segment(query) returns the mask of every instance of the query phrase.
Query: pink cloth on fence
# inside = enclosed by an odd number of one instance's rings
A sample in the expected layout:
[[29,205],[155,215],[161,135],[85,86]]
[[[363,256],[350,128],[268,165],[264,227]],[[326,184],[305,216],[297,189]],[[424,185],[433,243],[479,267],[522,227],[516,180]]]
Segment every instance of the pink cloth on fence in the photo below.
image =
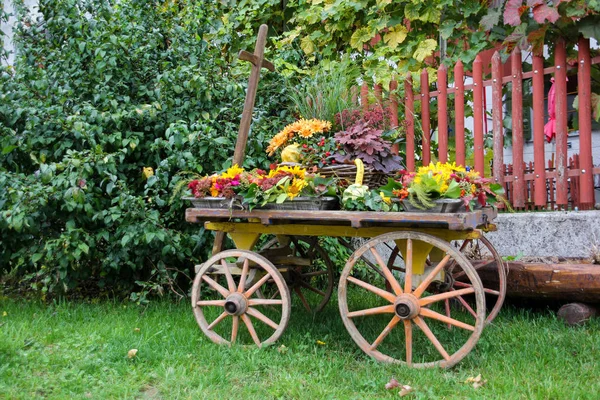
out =
[[549,118],[547,122],[544,127],[544,133],[546,137],[548,143],[550,143],[556,134],[556,100],[555,83],[555,79],[551,78],[552,85],[549,91],[548,96],[548,110]]
[[548,122],[544,125],[544,133],[548,142],[551,142],[555,135],[556,117],[556,108],[555,79],[551,78],[552,85],[549,91],[548,96],[548,110],[549,118]]

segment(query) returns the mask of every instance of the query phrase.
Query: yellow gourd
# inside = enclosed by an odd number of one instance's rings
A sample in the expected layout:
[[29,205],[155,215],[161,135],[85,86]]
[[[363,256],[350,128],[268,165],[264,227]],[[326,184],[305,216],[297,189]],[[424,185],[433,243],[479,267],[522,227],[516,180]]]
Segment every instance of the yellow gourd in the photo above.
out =
[[301,158],[301,152],[298,144],[293,144],[286,146],[282,151],[281,156],[282,162],[291,163],[299,163]]

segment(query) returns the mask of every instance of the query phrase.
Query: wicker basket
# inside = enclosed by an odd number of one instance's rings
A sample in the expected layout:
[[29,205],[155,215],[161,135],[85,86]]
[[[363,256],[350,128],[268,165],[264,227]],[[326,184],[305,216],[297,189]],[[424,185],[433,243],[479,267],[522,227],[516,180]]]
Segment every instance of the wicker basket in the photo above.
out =
[[430,213],[449,213],[466,212],[466,209],[462,200],[460,199],[449,199],[446,198],[434,200],[435,206],[429,209],[420,209],[413,206],[410,202],[406,200],[402,202],[402,205],[407,212]]
[[[353,164],[340,164],[336,165],[326,166],[318,169],[317,172],[324,177],[335,177],[349,181],[350,183],[354,183],[357,172],[357,167]],[[371,188],[376,188],[386,183],[388,175],[387,174],[375,171],[372,167],[365,166],[363,180],[363,184]]]

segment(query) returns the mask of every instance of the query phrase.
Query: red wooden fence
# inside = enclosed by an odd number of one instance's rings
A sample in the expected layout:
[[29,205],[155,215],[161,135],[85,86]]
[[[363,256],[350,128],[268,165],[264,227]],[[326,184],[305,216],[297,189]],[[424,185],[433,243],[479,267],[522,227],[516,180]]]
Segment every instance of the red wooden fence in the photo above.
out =
[[[474,169],[483,175],[485,170],[484,141],[486,121],[485,117],[486,87],[491,86],[493,153],[492,178],[505,186],[508,200],[515,209],[564,209],[577,207],[581,210],[593,208],[595,202],[593,176],[600,173],[600,167],[594,167],[592,156],[591,65],[600,63],[600,57],[590,58],[589,40],[583,38],[579,40],[577,65],[567,66],[565,42],[560,39],[555,45],[555,66],[545,68],[542,56],[533,56],[532,71],[523,72],[521,51],[517,49],[510,56],[510,75],[504,75],[500,56],[497,51],[491,59],[491,77],[484,79],[484,64],[481,55],[477,56],[471,69],[472,83],[465,84],[465,69],[460,61],[455,64],[452,77],[448,77],[448,69],[443,64],[437,71],[436,90],[430,90],[428,71],[424,69],[420,75],[421,81],[419,93],[415,93],[410,73],[404,80],[404,94],[400,116],[405,119],[406,133],[406,169],[413,171],[418,165],[430,163],[432,157],[431,148],[432,125],[437,125],[438,147],[437,160],[445,162],[449,159],[449,147],[448,98],[453,94],[455,119],[454,132],[456,146],[454,157],[457,164],[466,165],[465,122],[465,91],[473,91],[473,115]],[[568,158],[567,95],[567,70],[577,68],[579,104],[579,127],[580,153]],[[544,101],[544,75],[554,74],[556,101],[556,150],[546,167],[544,123],[546,112]],[[533,95],[533,133],[534,161],[526,164],[524,160],[523,107],[523,83],[525,79],[532,79]],[[511,109],[505,111],[512,116],[512,165],[504,164],[503,86],[511,83]],[[398,126],[399,102],[397,96],[398,82],[392,81],[389,88],[390,98],[384,101],[389,105],[392,126]],[[421,107],[420,124],[422,132],[421,153],[417,154],[417,147],[415,142],[416,106],[420,102]],[[430,100],[437,97],[437,124],[432,124],[430,116]],[[366,110],[368,106],[369,87],[364,83],[361,89],[361,103]],[[384,103],[382,86],[374,87],[374,97],[379,104]]]

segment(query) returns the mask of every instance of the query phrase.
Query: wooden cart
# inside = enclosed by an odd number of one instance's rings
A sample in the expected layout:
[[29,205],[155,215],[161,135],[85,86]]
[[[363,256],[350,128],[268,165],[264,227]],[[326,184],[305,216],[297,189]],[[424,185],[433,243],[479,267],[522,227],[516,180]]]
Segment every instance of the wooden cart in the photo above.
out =
[[[198,267],[192,290],[192,305],[196,319],[203,333],[215,343],[228,344],[245,340],[258,346],[272,344],[282,335],[289,321],[293,301],[300,311],[317,312],[323,308],[332,294],[337,271],[324,245],[322,237],[337,237],[343,241],[353,240],[356,249],[346,261],[338,283],[339,310],[344,324],[353,339],[363,351],[380,361],[404,363],[412,367],[453,366],[468,354],[478,340],[485,325],[495,317],[501,307],[506,289],[506,272],[501,259],[493,247],[483,236],[483,232],[494,229],[495,208],[455,214],[324,211],[236,210],[191,208],[186,210],[186,221],[204,224],[205,229],[225,233],[232,239],[237,249],[220,251]],[[495,264],[499,284],[495,287],[483,287],[476,268]],[[486,294],[490,308],[486,315]],[[247,327],[240,330],[240,320]],[[352,238],[364,238],[358,243]]]

